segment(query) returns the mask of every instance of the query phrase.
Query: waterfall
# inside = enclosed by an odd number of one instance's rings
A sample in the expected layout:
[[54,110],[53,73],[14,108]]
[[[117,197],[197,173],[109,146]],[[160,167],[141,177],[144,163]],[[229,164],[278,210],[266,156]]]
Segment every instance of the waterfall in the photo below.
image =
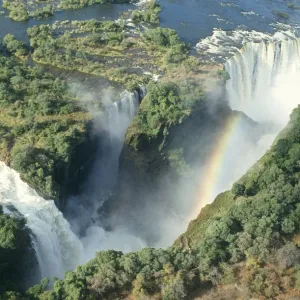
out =
[[[110,141],[114,140],[118,140],[119,147],[118,148],[122,147],[126,131],[133,119],[138,109],[139,103],[139,96],[136,91],[131,93],[126,92],[122,93],[119,101],[116,101],[110,104],[105,107],[106,115],[105,122],[104,126],[110,137]],[[115,147],[117,145],[111,145],[111,147]]]
[[[104,218],[99,212],[102,208],[103,204],[110,198],[110,194],[114,190],[118,174],[119,164],[119,158],[123,145],[126,132],[138,109],[140,97],[137,92],[132,93],[124,92],[118,101],[107,103],[103,109],[103,113],[94,115],[95,122],[96,126],[95,131],[100,128],[99,150],[91,172],[87,182],[83,195],[69,200],[67,209],[71,212],[68,217],[73,229],[81,235],[81,240],[84,246],[84,259],[85,261],[94,257],[96,251],[112,249],[124,251],[125,252],[134,251],[146,246],[140,239],[133,235],[125,228],[116,226],[112,231],[107,231],[103,228]],[[144,92],[142,89],[142,97]]]
[[[0,203],[4,208],[4,213],[14,214],[16,209],[27,221],[27,225],[32,233],[32,240],[42,277],[57,277],[61,278],[66,270],[72,270],[78,265],[87,261],[93,257],[96,251],[113,248],[125,251],[132,251],[140,248],[145,245],[137,238],[120,228],[113,232],[106,232],[103,228],[92,221],[102,203],[101,195],[112,187],[117,176],[119,155],[122,147],[126,131],[138,109],[139,97],[138,93],[123,93],[119,101],[106,106],[104,113],[99,116],[106,132],[109,142],[105,143],[101,151],[101,157],[96,161],[91,180],[87,186],[87,190],[92,189],[92,192],[87,191],[87,195],[75,198],[73,204],[76,214],[72,214],[72,221],[76,224],[81,224],[81,217],[88,218],[89,225],[85,230],[85,234],[79,239],[73,232],[69,223],[55,205],[54,201],[48,201],[39,196],[35,191],[22,181],[19,174],[0,161]],[[82,202],[88,203],[91,207],[82,206]]]
[[300,88],[300,39],[294,38],[286,41],[264,42],[258,43],[252,42],[248,43],[225,63],[225,67],[231,78],[226,85],[228,99],[232,109],[242,111],[254,120],[260,122],[271,122],[283,127],[287,122],[292,109],[296,107],[299,102]]
[[[230,133],[230,137],[218,176],[217,183],[210,199],[211,202],[218,193],[231,188],[233,183],[241,177],[257,160],[261,158],[273,142],[278,133],[288,122],[290,113],[300,102],[300,40],[291,34],[279,32],[272,36],[264,33],[240,31],[230,32],[216,31],[213,36],[201,41],[197,47],[203,49],[207,49],[209,54],[218,58],[224,58],[229,57],[225,63],[225,68],[231,77],[226,83],[226,94],[229,105],[234,110],[243,112],[255,122],[252,129],[247,127],[247,122],[237,122]],[[205,168],[204,174],[208,173]]]
[[6,213],[12,213],[12,207],[26,218],[27,224],[33,235],[33,242],[37,257],[42,277],[62,277],[64,271],[73,269],[81,260],[83,250],[81,242],[72,232],[68,223],[64,218],[62,213],[58,210],[53,201],[47,201],[40,197],[36,192],[20,179],[19,174],[5,165],[3,162],[0,162],[0,204],[4,206]]
[[[119,158],[123,145],[126,132],[134,117],[139,107],[139,96],[137,92],[123,92],[120,96],[120,100],[106,104],[104,108],[104,113],[94,116],[96,126],[100,127],[101,136],[99,142],[97,158],[94,164],[93,169],[88,179],[87,185],[84,193],[89,195],[90,200],[94,203],[93,214],[95,219],[97,211],[108,197],[115,185],[119,166]],[[98,134],[98,129],[95,127],[96,135]]]

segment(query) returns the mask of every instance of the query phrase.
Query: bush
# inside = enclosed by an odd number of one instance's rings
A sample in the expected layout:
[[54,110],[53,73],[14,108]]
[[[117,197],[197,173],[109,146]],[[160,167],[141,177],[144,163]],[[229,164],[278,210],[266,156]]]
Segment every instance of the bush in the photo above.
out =
[[236,183],[233,185],[232,192],[235,196],[236,197],[243,196],[245,193],[246,188],[245,185],[238,183]]
[[185,45],[183,44],[180,44],[173,46],[169,49],[164,58],[165,63],[167,64],[174,63],[172,64],[177,64],[181,62],[187,58],[187,49]]
[[179,38],[175,30],[170,29],[166,28],[161,28],[159,27],[155,29],[147,29],[143,35],[144,39],[147,43],[162,47],[168,47],[177,45],[182,43]]
[[149,23],[155,24],[159,24],[159,12],[161,11],[161,7],[155,0],[151,0],[153,1],[148,2],[142,10],[134,10],[132,13],[131,18],[134,23],[144,22]]
[[28,48],[26,44],[22,42],[17,40],[12,34],[8,34],[4,37],[3,41],[5,48],[8,52],[17,56],[23,56],[27,54],[28,52]]
[[17,9],[12,9],[9,14],[9,18],[13,19],[15,21],[25,21],[29,20],[29,15],[26,9],[24,8],[15,8]]
[[298,249],[295,245],[291,244],[287,244],[278,250],[277,254],[277,258],[278,264],[281,268],[288,268],[300,263],[300,249]]
[[48,18],[54,15],[54,10],[52,6],[53,5],[47,5],[42,8],[40,8],[36,10],[33,12],[33,16],[34,18],[39,20],[40,19]]

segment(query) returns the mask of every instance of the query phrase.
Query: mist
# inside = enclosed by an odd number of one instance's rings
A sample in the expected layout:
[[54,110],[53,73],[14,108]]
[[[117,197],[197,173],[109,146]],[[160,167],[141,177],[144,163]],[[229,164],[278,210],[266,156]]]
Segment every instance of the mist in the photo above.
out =
[[[226,82],[226,94],[228,103],[233,110],[241,111],[257,124],[257,129],[251,139],[250,131],[246,129],[245,125],[240,122],[237,124],[231,134],[222,162],[215,187],[208,199],[203,199],[199,208],[211,202],[221,192],[231,188],[232,184],[237,180],[269,149],[278,133],[282,130],[287,123],[292,110],[300,103],[300,64],[299,39],[293,38],[286,40],[278,40],[278,36],[287,36],[278,34],[273,39],[268,36],[268,41],[260,42],[249,42],[239,50],[235,50],[235,54],[225,63],[225,69],[229,74],[231,79]],[[247,39],[244,31],[243,33],[243,39]],[[249,33],[249,37],[254,34]]]
[[[139,178],[126,169],[119,161],[126,131],[138,109],[138,95],[124,93],[120,95],[109,91],[92,94],[79,85],[73,86],[79,99],[88,107],[94,118],[94,133],[99,139],[97,156],[92,170],[84,187],[84,191],[82,195],[68,201],[67,217],[72,227],[84,246],[85,260],[92,258],[96,251],[108,249],[117,249],[125,252],[137,250],[145,246],[158,247],[169,247],[179,235],[185,231],[190,221],[198,215],[202,207],[212,202],[218,194],[231,188],[232,184],[242,176],[268,149],[281,129],[287,124],[291,112],[299,102],[300,62],[298,50],[298,40],[251,43],[250,42],[226,61],[225,68],[231,79],[227,80],[225,92],[220,86],[215,86],[211,94],[206,116],[195,116],[182,130],[194,133],[193,137],[179,135],[173,139],[172,144],[180,143],[185,150],[185,161],[191,166],[187,173],[179,177],[167,172],[153,182],[147,177]],[[239,120],[229,132],[224,124],[235,115]],[[227,102],[227,113],[217,111],[221,102]],[[225,135],[228,135],[220,150],[216,148]],[[195,141],[195,131],[198,137]],[[213,169],[214,176],[210,178]]]
[[83,253],[82,262],[85,262],[94,257],[97,251],[111,249],[120,250],[126,252],[137,250],[145,246],[143,241],[130,233],[127,229],[120,226],[111,231],[106,231],[102,223],[103,219],[101,212],[102,205],[110,198],[111,194],[115,187],[118,176],[119,158],[122,149],[126,131],[138,109],[139,101],[139,96],[137,93],[121,92],[114,88],[94,87],[92,90],[77,82],[70,83],[71,90],[91,114],[93,118],[93,135],[97,142],[97,148],[92,167],[89,172],[86,181],[83,185],[81,194],[68,199],[65,211],[65,215],[69,222],[72,229],[81,240],[83,247]]

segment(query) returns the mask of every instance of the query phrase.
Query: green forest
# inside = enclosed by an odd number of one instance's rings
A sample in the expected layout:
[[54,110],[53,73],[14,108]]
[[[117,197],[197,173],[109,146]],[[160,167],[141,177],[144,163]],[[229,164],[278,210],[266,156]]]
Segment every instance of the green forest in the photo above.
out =
[[[5,162],[19,172],[22,178],[37,189],[44,197],[58,200],[64,192],[61,188],[64,180],[61,174],[69,173],[70,182],[76,170],[70,168],[73,159],[81,146],[88,142],[91,138],[89,131],[91,116],[68,91],[68,87],[65,82],[44,71],[39,67],[31,67],[24,63],[13,58],[0,54],[0,114],[1,118],[0,129],[1,138],[0,143],[0,160]],[[11,35],[4,38],[4,47],[11,53],[22,55],[27,51],[25,45],[16,41]]]
[[[183,299],[196,292],[212,293],[214,287],[217,286],[233,297],[242,297],[246,298],[261,297],[275,299],[279,294],[298,295],[300,288],[300,256],[299,241],[300,215],[299,196],[300,190],[299,179],[300,173],[299,156],[300,108],[296,108],[293,112],[289,123],[276,140],[271,148],[254,167],[249,170],[233,187],[231,191],[220,194],[212,204],[205,207],[196,220],[192,221],[187,231],[177,240],[173,246],[165,250],[161,249],[146,248],[138,252],[125,254],[117,251],[101,251],[88,264],[77,267],[75,271],[67,272],[63,280],[55,280],[53,288],[48,291],[46,281],[31,288],[24,293],[8,292],[3,294],[3,299],[122,299],[131,296],[137,299]],[[241,287],[237,290],[227,289],[236,283]],[[210,299],[218,299],[218,295],[212,294]],[[10,245],[9,241],[4,243]]]
[[[17,171],[25,182],[47,200],[53,199],[59,209],[63,211],[67,197],[78,194],[84,179],[81,174],[89,171],[95,158],[97,140],[94,133],[93,116],[85,103],[75,96],[67,82],[60,76],[53,75],[52,68],[103,78],[113,87],[133,92],[145,87],[148,93],[141,101],[138,112],[127,131],[121,156],[133,161],[133,168],[160,176],[164,168],[175,171],[177,178],[187,173],[193,166],[185,160],[185,152],[194,151],[193,146],[175,138],[174,131],[193,121],[197,127],[190,137],[192,141],[198,133],[205,135],[204,124],[211,116],[209,96],[217,85],[223,92],[229,76],[221,63],[200,61],[189,44],[182,41],[174,29],[159,27],[161,7],[156,1],[152,1],[125,13],[117,20],[82,20],[35,25],[27,30],[28,42],[19,41],[13,34],[6,34],[1,42],[0,61],[0,161]],[[37,256],[33,243],[34,237],[28,226],[28,221],[13,208],[0,205],[0,300],[73,300],[126,299],[130,300],[239,299],[300,299],[300,105],[293,110],[288,123],[262,158],[226,191],[218,195],[212,203],[205,206],[196,219],[191,221],[186,231],[167,249],[148,247],[136,252],[123,253],[115,250],[100,251],[87,263],[65,273],[63,278],[45,278],[32,287],[27,278],[39,278]],[[55,15],[59,10],[76,9],[96,4],[135,3],[127,0],[69,0],[28,2],[15,0],[2,2],[3,8],[9,11],[9,18],[15,21],[26,22],[32,19],[44,19]],[[226,118],[239,113],[230,109],[222,93],[222,104],[213,104],[216,114],[212,128],[224,125]],[[128,17],[134,25],[134,30],[128,30]]]

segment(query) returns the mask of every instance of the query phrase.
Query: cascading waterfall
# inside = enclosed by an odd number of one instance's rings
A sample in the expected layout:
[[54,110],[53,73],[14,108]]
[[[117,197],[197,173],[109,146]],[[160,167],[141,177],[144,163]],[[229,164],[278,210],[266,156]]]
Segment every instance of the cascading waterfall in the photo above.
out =
[[[97,125],[99,124],[101,133],[101,137],[99,142],[97,158],[94,164],[93,169],[88,179],[84,194],[89,196],[88,202],[92,211],[93,219],[97,219],[97,211],[107,199],[116,182],[119,164],[119,158],[124,142],[125,134],[137,111],[139,106],[139,96],[137,92],[130,93],[124,91],[121,95],[120,100],[105,105],[104,113],[96,114],[94,118]],[[97,128],[95,128],[96,133],[97,135]]]
[[[121,99],[109,105],[106,109],[106,116],[107,120],[104,122],[108,125],[106,129],[111,140],[117,140],[122,147],[124,139],[125,134],[127,129],[134,117],[137,111],[139,104],[139,96],[136,91],[132,93],[125,92],[121,95]],[[111,145],[111,147],[115,147],[115,145]]]
[[33,235],[33,241],[42,277],[61,277],[64,271],[73,269],[77,264],[81,262],[83,252],[83,248],[80,241],[71,230],[69,224],[64,218],[62,213],[58,210],[53,201],[45,201],[42,197],[38,196],[36,192],[20,179],[19,174],[5,165],[3,162],[0,162],[0,204],[4,206],[6,213],[12,213],[11,205],[21,214],[26,218],[27,224]]
[[234,122],[228,123],[228,127],[223,130],[221,136],[216,143],[216,148],[204,169],[204,182],[200,189],[200,203],[201,207],[210,202],[221,192],[231,188],[232,184],[242,176],[266,151],[271,145],[279,131],[287,124],[290,113],[300,102],[300,40],[290,32],[278,32],[272,36],[264,33],[243,31],[227,32],[219,30],[214,32],[214,35],[198,43],[197,48],[206,49],[212,61],[214,54],[218,61],[222,55],[221,61],[230,56],[224,66],[230,77],[226,84],[227,99],[231,108],[244,113],[255,122],[255,135],[251,137],[251,133],[243,123],[241,118],[237,118]]
[[[40,197],[36,192],[20,179],[19,174],[5,165],[3,162],[0,162],[0,203],[4,208],[4,213],[13,214],[15,210],[27,219],[27,224],[33,235],[33,244],[37,257],[41,273],[41,277],[62,277],[65,271],[74,269],[78,265],[85,262],[93,257],[96,251],[113,248],[125,251],[130,251],[144,246],[142,242],[125,232],[121,229],[116,232],[107,233],[104,229],[96,225],[92,225],[86,230],[86,234],[80,239],[74,234],[68,222],[54,204],[54,201],[47,201]],[[100,163],[106,161],[107,164],[103,165],[96,163],[96,167],[105,167],[101,170],[103,177],[107,176],[106,172],[111,172],[110,168],[113,166],[117,168],[118,159],[123,143],[126,131],[138,109],[139,101],[138,93],[124,93],[119,101],[111,104],[102,117],[102,124],[104,125],[110,140],[109,149],[106,156],[102,157]],[[100,176],[88,187],[93,188],[97,187],[96,192],[102,192],[98,189],[109,187],[101,183],[102,177]],[[92,207],[91,213],[96,215],[97,206]],[[76,219],[80,215],[75,215],[74,222],[80,223],[80,218]],[[101,199],[97,199],[101,204]],[[78,213],[83,213],[80,209]]]
[[232,78],[226,84],[227,93],[230,105],[233,109],[245,112],[250,117],[254,120],[260,122],[270,122],[282,128],[287,122],[292,109],[296,107],[299,102],[300,88],[300,39],[294,38],[286,41],[276,42],[267,42],[257,43],[251,42],[247,44],[225,63],[225,68]]
[[102,115],[95,114],[95,120],[101,129],[101,136],[98,157],[94,163],[90,176],[87,181],[84,193],[84,198],[78,197],[69,201],[69,208],[73,213],[68,218],[76,232],[81,233],[81,237],[84,247],[84,259],[87,260],[94,257],[96,251],[111,249],[121,250],[125,252],[137,250],[146,245],[140,239],[130,234],[130,232],[124,228],[114,228],[114,230],[108,232],[103,229],[102,218],[99,214],[99,210],[107,200],[115,185],[118,173],[119,156],[122,149],[126,131],[133,119],[138,109],[139,103],[139,96],[137,92],[132,93],[124,92],[119,101],[107,104]]

